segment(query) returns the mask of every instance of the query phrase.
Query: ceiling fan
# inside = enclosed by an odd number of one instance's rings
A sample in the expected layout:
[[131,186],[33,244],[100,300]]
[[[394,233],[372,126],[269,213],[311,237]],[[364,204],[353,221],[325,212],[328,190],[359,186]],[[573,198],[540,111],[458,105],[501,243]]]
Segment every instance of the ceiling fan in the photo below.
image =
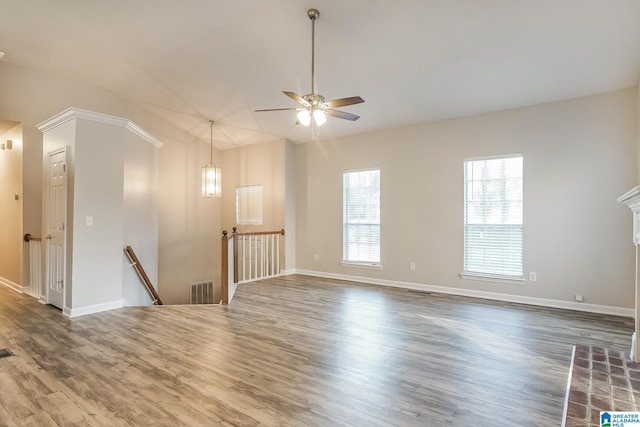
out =
[[356,96],[326,101],[322,95],[315,93],[315,76],[314,72],[315,52],[315,21],[319,18],[320,14],[317,9],[308,9],[308,16],[312,23],[312,30],[311,83],[311,93],[301,96],[295,93],[287,91],[282,92],[302,106],[295,108],[284,108],[266,109],[254,110],[257,112],[282,111],[298,111],[296,124],[301,124],[305,126],[310,126],[312,118],[317,127],[325,123],[327,119],[327,115],[334,117],[353,121],[357,120],[360,116],[343,111],[335,110],[334,108],[361,103],[365,102],[360,96]]

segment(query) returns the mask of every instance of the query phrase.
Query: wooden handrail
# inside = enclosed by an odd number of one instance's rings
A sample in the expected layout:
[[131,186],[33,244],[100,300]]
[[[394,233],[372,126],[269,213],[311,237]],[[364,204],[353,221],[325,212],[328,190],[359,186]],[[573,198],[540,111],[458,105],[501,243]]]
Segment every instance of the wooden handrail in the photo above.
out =
[[39,237],[32,237],[31,234],[28,233],[24,235],[24,240],[25,242],[34,241],[40,241],[43,239]]
[[244,232],[246,233],[237,232],[237,227],[233,227],[233,234],[240,236],[249,236],[264,235],[268,235],[279,234],[284,235],[286,230],[282,229],[279,231],[271,231],[251,232]]
[[158,294],[152,284],[150,280],[139,261],[131,246],[125,246],[125,252],[131,262],[131,266],[134,267],[139,277],[142,281],[152,299],[154,304],[159,305],[163,305],[161,300]]

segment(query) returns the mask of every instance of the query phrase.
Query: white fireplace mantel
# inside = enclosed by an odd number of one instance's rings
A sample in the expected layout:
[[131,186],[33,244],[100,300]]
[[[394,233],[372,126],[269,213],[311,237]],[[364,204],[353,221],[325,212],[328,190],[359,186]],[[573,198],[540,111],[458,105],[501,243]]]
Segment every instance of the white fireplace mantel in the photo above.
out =
[[639,273],[640,269],[640,253],[639,249],[640,241],[640,185],[635,187],[617,199],[618,202],[626,204],[631,210],[633,214],[633,226],[632,237],[636,250],[636,266],[635,289],[635,306],[634,310],[635,316],[635,331],[632,337],[631,357],[635,363],[640,363],[640,346],[636,344],[636,337],[640,335],[640,277]]

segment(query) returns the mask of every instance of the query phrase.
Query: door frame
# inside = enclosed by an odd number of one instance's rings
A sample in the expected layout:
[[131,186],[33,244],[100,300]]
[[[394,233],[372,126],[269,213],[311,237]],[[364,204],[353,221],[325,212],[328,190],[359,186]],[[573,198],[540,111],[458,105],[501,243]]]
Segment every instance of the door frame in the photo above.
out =
[[45,283],[44,303],[49,305],[50,301],[49,291],[50,283],[50,270],[51,266],[49,257],[50,245],[48,234],[50,225],[50,214],[49,209],[51,201],[51,184],[50,180],[51,172],[51,157],[64,152],[65,167],[63,200],[64,198],[64,218],[65,216],[62,251],[64,257],[63,268],[63,280],[64,286],[62,294],[62,307],[63,313],[66,309],[66,295],[70,288],[67,279],[68,275],[67,266],[68,266],[67,259],[67,241],[69,220],[68,201],[69,170],[70,170],[69,162],[71,146],[62,146],[47,153],[46,157],[45,176],[45,192],[44,190],[45,202],[43,208],[44,227],[45,235],[43,240],[46,242],[44,246],[44,265]]

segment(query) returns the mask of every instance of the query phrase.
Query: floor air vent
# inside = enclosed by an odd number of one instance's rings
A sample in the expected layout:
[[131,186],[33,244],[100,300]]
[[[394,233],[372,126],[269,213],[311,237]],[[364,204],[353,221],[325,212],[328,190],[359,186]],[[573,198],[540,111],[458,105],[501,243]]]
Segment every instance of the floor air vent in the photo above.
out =
[[214,304],[214,296],[213,281],[205,281],[207,282],[192,283],[190,286],[190,304]]
[[13,356],[13,354],[7,349],[0,349],[0,359],[3,358],[11,356]]

